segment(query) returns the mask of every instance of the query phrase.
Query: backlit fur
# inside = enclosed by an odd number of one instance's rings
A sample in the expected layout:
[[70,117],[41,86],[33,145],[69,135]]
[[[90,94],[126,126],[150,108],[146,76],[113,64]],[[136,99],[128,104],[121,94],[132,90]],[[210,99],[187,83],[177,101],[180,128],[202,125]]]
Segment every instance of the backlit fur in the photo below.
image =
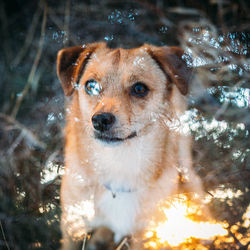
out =
[[[184,99],[176,85],[162,69],[162,60],[156,61],[152,54],[159,48],[148,45],[129,50],[108,48],[103,44],[95,44],[85,48],[78,48],[73,51],[80,51],[78,59],[75,64],[77,68],[69,68],[60,61],[67,56],[65,51],[60,52],[58,58],[58,75],[64,85],[64,93],[73,93],[67,111],[67,124],[65,132],[66,141],[65,152],[65,161],[66,167],[61,190],[62,212],[62,228],[64,240],[63,249],[75,249],[74,241],[82,238],[89,231],[100,226],[108,226],[115,234],[115,241],[119,241],[123,236],[142,233],[152,215],[156,210],[158,201],[165,199],[177,189],[178,169],[185,168],[189,169],[191,177],[200,185],[191,168],[190,143],[189,138],[170,129],[166,124],[185,112],[186,106]],[[111,113],[116,117],[116,121],[111,131],[112,136],[124,139],[124,141],[108,143],[95,139],[92,121],[92,116],[103,112]],[[142,98],[131,96],[130,91],[131,86],[137,82],[143,82],[148,86],[149,90],[148,94]],[[85,90],[85,83],[90,79],[95,79],[102,87],[101,95],[95,96],[88,95]],[[61,73],[62,69],[70,72],[70,83],[66,81],[68,75]],[[132,133],[136,133],[135,138],[125,139]],[[165,64],[171,64],[167,60]]]

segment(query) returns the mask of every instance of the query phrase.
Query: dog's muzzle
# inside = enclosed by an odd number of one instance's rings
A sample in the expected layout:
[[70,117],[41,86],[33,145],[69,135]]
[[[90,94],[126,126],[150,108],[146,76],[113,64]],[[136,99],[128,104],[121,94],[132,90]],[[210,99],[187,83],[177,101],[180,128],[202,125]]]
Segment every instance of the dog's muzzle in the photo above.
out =
[[94,132],[95,138],[107,143],[120,142],[133,138],[137,135],[136,132],[133,132],[128,136],[124,138],[121,138],[114,135],[111,130],[116,121],[116,119],[114,115],[110,113],[103,113],[95,115],[92,118],[92,123],[95,130]]

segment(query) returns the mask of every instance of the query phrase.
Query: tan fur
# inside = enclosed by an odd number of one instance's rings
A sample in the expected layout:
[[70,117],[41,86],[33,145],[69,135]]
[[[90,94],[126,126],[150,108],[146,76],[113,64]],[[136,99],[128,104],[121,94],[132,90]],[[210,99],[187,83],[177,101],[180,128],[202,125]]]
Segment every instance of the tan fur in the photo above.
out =
[[[192,170],[191,147],[189,138],[169,128],[166,124],[178,118],[187,108],[182,94],[186,94],[188,83],[190,79],[190,72],[181,58],[182,50],[175,47],[156,47],[147,45],[131,50],[107,48],[105,44],[92,44],[82,48],[78,47],[64,49],[58,53],[58,74],[63,86],[66,95],[72,95],[67,114],[65,157],[66,168],[61,187],[62,217],[62,228],[64,240],[63,249],[76,249],[76,241],[83,238],[86,233],[100,226],[108,227],[115,232],[115,240],[118,241],[127,234],[140,234],[146,226],[150,217],[157,210],[157,203],[176,191],[178,183],[178,170],[185,167],[189,172],[191,177],[195,179],[200,188],[200,182]],[[108,144],[101,142],[94,137],[92,119],[93,115],[104,112],[112,113],[116,117],[116,121],[112,129],[112,135],[121,138],[127,138],[135,131],[137,136],[118,143]],[[101,84],[102,90],[99,96],[91,96],[86,94],[84,86],[89,79],[94,79]],[[142,98],[131,96],[130,91],[131,86],[137,82],[144,82],[149,88],[148,94]],[[94,214],[90,215],[86,213],[88,205],[93,208]],[[106,183],[111,183],[112,191],[105,187]],[[116,198],[112,197],[114,191]]]

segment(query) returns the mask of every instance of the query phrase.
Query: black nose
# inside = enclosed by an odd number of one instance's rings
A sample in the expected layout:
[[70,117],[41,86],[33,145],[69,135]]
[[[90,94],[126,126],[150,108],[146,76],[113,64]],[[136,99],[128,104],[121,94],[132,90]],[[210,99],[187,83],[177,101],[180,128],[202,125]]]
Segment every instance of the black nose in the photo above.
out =
[[92,123],[94,128],[99,131],[101,132],[108,131],[113,125],[114,124],[116,119],[114,115],[110,113],[102,113],[100,114],[94,115],[92,118]]

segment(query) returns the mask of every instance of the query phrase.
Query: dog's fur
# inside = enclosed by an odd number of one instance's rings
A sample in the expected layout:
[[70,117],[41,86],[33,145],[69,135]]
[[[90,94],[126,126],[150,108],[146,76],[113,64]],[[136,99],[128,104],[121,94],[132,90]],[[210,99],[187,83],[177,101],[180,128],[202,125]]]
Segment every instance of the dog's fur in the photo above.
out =
[[[74,47],[63,49],[58,53],[58,75],[61,81],[65,94],[72,98],[67,109],[67,124],[65,132],[66,140],[65,155],[66,169],[63,178],[61,191],[62,215],[63,249],[77,249],[77,240],[82,238],[86,233],[103,226],[108,228],[114,232],[114,241],[117,242],[126,235],[135,235],[143,231],[152,215],[156,211],[158,202],[166,198],[172,193],[176,191],[178,181],[178,170],[186,168],[194,183],[200,184],[191,167],[191,152],[190,142],[188,138],[169,128],[167,124],[174,120],[185,111],[186,105],[183,96],[187,94],[191,74],[190,70],[182,59],[183,51],[177,47],[156,47],[147,45],[134,49],[110,49],[103,42],[80,47]],[[114,141],[101,139],[96,136],[92,121],[92,116],[104,113],[114,114],[115,122],[108,132],[104,132],[106,138],[120,138]],[[99,95],[88,95],[85,90],[85,84],[89,79],[94,79],[101,85],[102,89]],[[147,85],[149,90],[143,98],[131,94],[131,86],[137,82],[141,82]],[[102,241],[101,236],[97,241]]]

